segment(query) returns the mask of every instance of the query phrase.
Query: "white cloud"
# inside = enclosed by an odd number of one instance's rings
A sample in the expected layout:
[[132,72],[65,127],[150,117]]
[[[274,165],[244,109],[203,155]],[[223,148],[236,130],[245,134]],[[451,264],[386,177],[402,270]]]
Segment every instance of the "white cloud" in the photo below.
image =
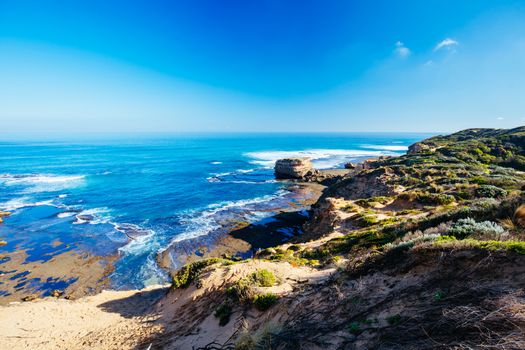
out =
[[405,46],[403,42],[399,41],[397,41],[395,45],[396,46],[395,53],[401,57],[406,57],[410,55],[411,53],[410,49]]
[[446,38],[440,42],[435,46],[434,51],[437,51],[443,48],[451,49],[452,48],[455,46],[459,45],[459,42],[455,40],[450,38]]
[[502,117],[497,117],[497,120],[504,120],[504,118]]

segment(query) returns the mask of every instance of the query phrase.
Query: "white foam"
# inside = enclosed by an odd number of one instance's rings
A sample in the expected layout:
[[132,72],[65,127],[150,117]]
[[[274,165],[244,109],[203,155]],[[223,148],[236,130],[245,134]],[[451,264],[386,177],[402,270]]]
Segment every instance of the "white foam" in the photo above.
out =
[[[142,232],[147,232],[146,234],[137,236],[132,238],[129,243],[118,249],[120,252],[128,254],[135,254],[143,252],[150,244],[155,234],[154,230],[148,230],[141,228],[137,227]],[[116,229],[121,232],[123,230]]]
[[53,205],[53,200],[39,201],[35,202],[30,200],[32,199],[28,197],[22,197],[18,198],[15,198],[8,201],[0,204],[0,208],[5,211],[15,211],[15,210],[27,207],[39,206],[44,205]]
[[343,164],[350,159],[353,159],[361,157],[375,157],[383,155],[391,155],[391,151],[378,151],[356,150],[332,149],[313,149],[311,150],[287,151],[274,151],[252,152],[246,153],[245,156],[256,159],[250,163],[261,165],[268,168],[272,168],[278,159],[303,157],[311,159],[315,168],[324,169],[334,168]]
[[224,181],[222,178],[224,177],[250,173],[255,171],[259,169],[237,169],[237,170],[229,172],[217,173],[215,173],[205,179],[209,182],[218,182],[237,183],[254,184],[258,184],[262,182],[260,182],[245,180],[230,180]]
[[65,218],[73,216],[77,214],[76,212],[61,212],[63,213],[58,213],[57,216],[59,218]]
[[[100,224],[109,223],[112,218],[108,213],[109,209],[105,207],[101,207],[99,208],[85,209],[80,212],[76,213],[76,221],[72,224],[82,224],[86,223],[95,224]],[[80,218],[83,216],[89,216],[93,218],[91,220],[87,220]]]
[[395,145],[363,145],[362,147],[369,149],[381,150],[394,151],[407,151],[409,147],[405,146]]
[[10,174],[0,175],[0,182],[7,186],[25,186],[21,193],[31,193],[40,192],[57,191],[78,186],[84,183],[85,176],[81,175],[73,175],[67,176],[47,174],[24,174],[20,175]]
[[217,165],[224,164],[222,162],[218,161],[213,161],[211,162],[210,163],[210,164]]
[[[252,199],[233,201],[228,201],[211,204],[203,211],[193,211],[188,213],[187,230],[183,233],[178,235],[172,240],[170,245],[174,243],[206,235],[222,227],[221,223],[217,221],[217,216],[223,212],[234,209],[243,209],[253,205],[268,202],[286,194],[286,191],[281,190],[274,195],[265,196]],[[252,220],[253,221],[273,215],[272,211],[262,211],[260,212],[249,210]]]

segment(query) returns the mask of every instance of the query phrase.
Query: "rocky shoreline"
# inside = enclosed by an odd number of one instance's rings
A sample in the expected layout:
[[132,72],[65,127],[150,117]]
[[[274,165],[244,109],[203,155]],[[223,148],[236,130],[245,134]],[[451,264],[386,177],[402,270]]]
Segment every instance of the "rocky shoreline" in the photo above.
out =
[[257,251],[299,239],[303,233],[303,226],[307,223],[310,207],[317,202],[326,187],[355,171],[356,167],[351,168],[322,170],[315,169],[309,158],[289,158],[276,161],[274,169],[276,179],[284,181],[288,183],[286,190],[290,192],[286,195],[282,206],[272,209],[273,215],[259,222],[250,223],[243,221],[229,223],[220,230],[212,232],[205,237],[198,237],[173,244],[158,254],[157,263],[164,269],[173,273],[184,264],[191,263],[201,259],[216,258],[244,259],[253,257]]
[[[157,263],[163,270],[172,273],[185,264],[212,257],[224,257],[241,259],[253,257],[258,250],[281,244],[302,234],[302,228],[308,218],[306,214],[312,205],[317,202],[328,181],[338,179],[349,172],[345,169],[320,171],[312,168],[310,163],[308,177],[282,179],[286,184],[285,188],[287,193],[268,212],[266,219],[251,223],[241,219],[227,222],[219,229],[211,232],[207,235],[174,243],[157,254]],[[113,270],[113,263],[119,258],[117,254],[109,256],[99,256],[76,250],[64,252],[57,251],[49,261],[36,261],[23,266],[24,252],[17,250],[2,255],[4,272],[10,272],[2,287],[6,294],[1,296],[0,305],[14,302],[27,301],[52,295],[62,298],[75,299],[95,294],[111,286],[109,277]],[[36,290],[31,280],[49,281],[53,286],[51,290],[44,293]],[[65,245],[58,241],[53,244],[59,248]],[[0,212],[0,217],[9,216],[8,212]]]
[[[214,249],[200,254],[173,274],[171,288],[131,292],[110,292],[74,301],[48,299],[0,308],[0,321],[9,325],[9,329],[0,331],[0,341],[11,349],[33,348],[172,349],[321,349],[405,349],[525,348],[525,298],[524,291],[525,255],[525,127],[509,130],[475,129],[426,140],[407,155],[368,161],[358,171],[342,177],[328,187],[311,182],[306,186],[316,185],[320,196],[312,207],[312,213],[302,225],[305,234],[257,253],[253,258],[240,260]],[[266,234],[276,222],[268,222],[260,232],[253,231],[252,225],[234,228],[227,236],[250,245],[250,250],[260,244],[251,238]],[[39,338],[26,337],[49,308],[53,309],[51,325],[74,319],[76,326],[58,331],[47,325],[38,324]],[[280,214],[285,222],[298,224],[294,209]],[[224,250],[238,248],[237,243],[224,243]],[[289,184],[300,185],[301,178],[295,177]]]

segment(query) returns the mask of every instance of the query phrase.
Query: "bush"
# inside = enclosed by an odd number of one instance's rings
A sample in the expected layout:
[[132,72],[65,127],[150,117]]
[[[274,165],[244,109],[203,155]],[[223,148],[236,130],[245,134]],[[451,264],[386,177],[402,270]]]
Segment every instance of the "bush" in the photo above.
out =
[[289,245],[288,250],[296,252],[301,250],[301,246],[296,244],[294,244],[290,246]]
[[353,321],[348,327],[348,331],[352,334],[357,335],[361,333],[360,325],[359,322]]
[[442,236],[439,240],[435,241],[435,245],[439,246],[466,247],[471,248],[475,248],[492,251],[506,250],[520,254],[525,255],[525,242],[521,241],[494,241],[496,240],[483,241],[467,238],[469,239],[459,240],[455,239],[455,237],[446,236]]
[[250,287],[250,280],[246,278],[242,278],[236,282],[226,290],[226,293],[230,296],[240,301],[245,301],[250,299],[253,293]]
[[216,310],[214,316],[218,318],[219,318],[219,325],[222,326],[226,325],[230,321],[230,317],[232,313],[232,310],[230,306],[226,304],[221,304]]
[[448,294],[448,290],[444,289],[445,290],[439,289],[434,294],[434,300],[437,302],[442,301]]
[[385,244],[383,247],[386,251],[394,249],[405,250],[410,249],[419,243],[430,242],[437,240],[441,236],[438,234],[422,234],[418,236],[398,242],[390,243]]
[[265,269],[259,269],[250,276],[250,277],[256,285],[260,286],[261,287],[269,287],[273,286],[276,282],[276,278],[274,274],[272,272]]
[[393,315],[386,318],[387,322],[391,325],[395,325],[400,323],[402,318],[401,317],[399,314],[395,314],[397,315]]
[[476,194],[478,197],[491,198],[501,198],[506,196],[507,195],[507,191],[498,187],[491,185],[481,185],[480,187],[476,189]]
[[433,197],[436,204],[443,205],[445,205],[453,203],[455,200],[454,196],[446,194],[439,194]]
[[233,263],[229,260],[218,258],[212,258],[208,259],[202,260],[196,262],[184,265],[183,267],[172,276],[172,288],[186,288],[198,277],[200,273],[204,268],[214,264],[220,263],[225,265],[229,265]]
[[258,310],[263,311],[267,310],[275,304],[276,304],[279,298],[276,294],[272,293],[268,293],[264,294],[256,295],[253,299],[253,304]]
[[477,222],[471,218],[467,218],[465,219],[461,219],[454,223],[447,233],[459,239],[462,239],[472,235],[472,236],[490,238],[499,238],[505,231],[501,226],[493,222],[489,221]]

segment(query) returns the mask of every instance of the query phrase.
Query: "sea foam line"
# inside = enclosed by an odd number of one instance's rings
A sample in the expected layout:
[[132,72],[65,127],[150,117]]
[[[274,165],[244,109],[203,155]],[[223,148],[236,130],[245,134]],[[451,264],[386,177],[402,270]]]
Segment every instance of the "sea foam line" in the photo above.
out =
[[[216,221],[218,215],[223,212],[234,209],[249,209],[249,207],[254,205],[272,201],[287,194],[289,192],[284,190],[279,190],[276,194],[259,197],[252,199],[233,201],[227,201],[210,204],[203,210],[193,210],[187,213],[188,229],[184,232],[174,237],[168,246],[178,242],[206,235],[222,227],[220,223]],[[259,212],[254,208],[251,212],[252,216],[259,219],[265,216],[273,215],[273,212]]]
[[408,146],[394,145],[364,145],[362,146],[363,148],[379,150],[396,151],[406,151],[408,150]]
[[273,151],[251,152],[245,153],[244,155],[255,160],[251,161],[251,163],[260,165],[269,168],[273,167],[277,159],[302,157],[309,158],[312,160],[314,166],[318,168],[331,168],[336,167],[351,159],[361,157],[375,157],[383,155],[390,155],[395,154],[390,151],[368,150],[355,150],[333,149],[314,149],[310,150],[284,151]]
[[49,184],[58,183],[70,182],[82,180],[86,177],[83,175],[69,175],[71,176],[63,175],[35,174],[2,174],[0,177],[0,181],[9,186],[11,185],[28,184],[28,185],[45,183]]

